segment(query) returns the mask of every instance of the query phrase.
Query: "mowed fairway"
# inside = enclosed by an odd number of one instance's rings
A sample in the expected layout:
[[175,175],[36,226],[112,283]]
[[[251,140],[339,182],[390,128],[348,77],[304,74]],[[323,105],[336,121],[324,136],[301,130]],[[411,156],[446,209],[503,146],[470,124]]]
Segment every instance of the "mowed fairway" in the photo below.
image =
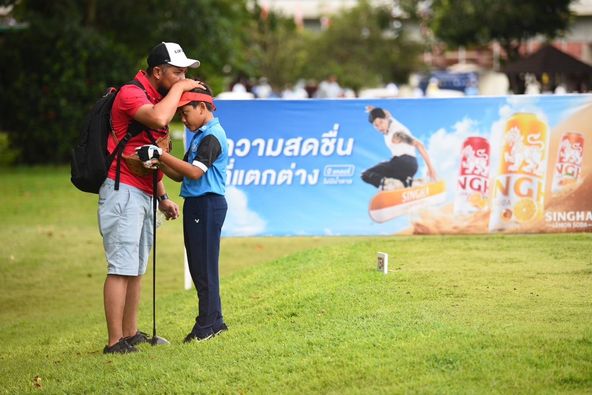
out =
[[[171,340],[171,346],[141,346],[141,354],[105,357],[101,352],[107,338],[101,297],[106,267],[96,223],[96,196],[80,193],[69,184],[67,168],[0,169],[4,187],[0,200],[0,391],[4,393],[365,393],[592,393],[592,234],[449,237],[281,238],[240,238],[223,240],[221,264],[223,309],[230,331],[208,342],[186,345],[181,341],[191,327],[196,313],[195,291],[183,291],[183,253],[180,221],[166,223],[158,232],[157,318],[159,334]],[[145,279],[141,310],[141,330],[152,331],[152,268]],[[391,273],[384,275],[375,270],[375,252],[389,252]],[[169,195],[175,195],[179,186],[168,183]]]

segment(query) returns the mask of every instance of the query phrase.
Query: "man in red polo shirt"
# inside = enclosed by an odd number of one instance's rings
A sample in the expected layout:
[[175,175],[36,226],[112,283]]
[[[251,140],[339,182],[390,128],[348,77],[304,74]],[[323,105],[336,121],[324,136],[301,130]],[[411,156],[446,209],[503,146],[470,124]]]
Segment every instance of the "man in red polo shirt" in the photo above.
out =
[[[114,101],[111,117],[114,134],[108,138],[108,151],[113,151],[119,140],[123,138],[134,121],[146,126],[144,131],[129,140],[125,148],[120,164],[118,185],[117,159],[113,161],[107,177],[99,192],[99,225],[108,266],[108,274],[104,284],[104,303],[109,339],[103,353],[125,353],[137,351],[136,345],[147,341],[147,334],[138,331],[137,318],[142,276],[145,272],[153,239],[151,199],[153,192],[153,172],[144,168],[134,152],[137,147],[155,142],[168,149],[169,142],[168,125],[175,114],[179,100],[183,92],[204,87],[198,82],[184,77],[188,67],[197,68],[201,62],[194,59],[188,59],[178,44],[163,42],[154,47],[147,58],[148,68],[138,72],[134,78],[136,85],[123,85]],[[162,179],[162,172],[158,171],[157,195],[160,209],[167,219],[176,219],[179,215],[178,206],[168,198]]]

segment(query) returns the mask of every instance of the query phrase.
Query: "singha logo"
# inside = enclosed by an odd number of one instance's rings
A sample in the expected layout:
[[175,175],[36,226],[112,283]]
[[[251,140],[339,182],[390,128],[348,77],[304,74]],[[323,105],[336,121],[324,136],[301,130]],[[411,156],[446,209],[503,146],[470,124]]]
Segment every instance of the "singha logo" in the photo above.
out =
[[489,156],[486,151],[487,150],[481,149],[475,150],[472,146],[468,145],[464,147],[461,153],[463,159],[462,160],[461,165],[463,170],[463,174],[467,174],[478,175],[486,177],[488,176],[488,166]]
[[540,141],[541,133],[527,135],[527,144],[524,144],[519,128],[513,127],[506,133],[505,140],[506,147],[510,148],[504,154],[504,159],[509,165],[507,170],[516,172],[520,171],[540,176],[543,176],[543,151],[544,143]]
[[563,163],[570,163],[580,165],[582,161],[583,155],[583,148],[581,144],[577,143],[572,144],[569,140],[563,140],[559,148],[560,152],[560,158]]

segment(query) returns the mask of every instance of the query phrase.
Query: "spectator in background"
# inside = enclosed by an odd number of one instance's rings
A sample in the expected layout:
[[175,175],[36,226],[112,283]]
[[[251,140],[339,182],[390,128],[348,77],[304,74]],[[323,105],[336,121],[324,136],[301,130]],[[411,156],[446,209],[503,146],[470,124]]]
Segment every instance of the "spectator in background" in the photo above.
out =
[[567,92],[565,85],[561,83],[559,83],[556,87],[554,91],[555,94],[566,94]]
[[308,94],[301,84],[297,83],[296,85],[292,86],[291,84],[287,84],[285,89],[282,92],[282,98],[285,99],[306,99],[308,98]]
[[431,77],[427,86],[426,91],[426,96],[431,97],[438,96],[439,91],[440,91],[438,78],[432,77]]
[[252,93],[252,85],[247,77],[243,75],[239,75],[231,82],[230,87],[230,91],[236,93],[248,93],[246,92]]
[[469,79],[468,83],[464,90],[465,95],[468,96],[475,96],[479,95],[479,92],[478,83],[475,77],[471,76]]
[[247,92],[246,85],[240,80],[233,84],[231,91],[237,93],[245,93]]
[[307,93],[309,98],[311,98],[316,97],[316,93],[318,89],[318,85],[316,81],[314,79],[310,79],[306,81],[304,88],[305,89]]
[[330,75],[327,79],[322,81],[319,85],[318,91],[316,93],[316,98],[334,98],[343,97],[343,90],[337,81],[337,77],[334,75]]
[[357,97],[356,93],[353,89],[349,88],[344,88],[343,91],[343,93],[341,97],[348,98],[355,98]]
[[553,93],[553,91],[551,85],[551,81],[549,76],[547,73],[543,73],[541,77],[542,85],[541,83],[542,87],[541,89],[543,94],[549,94]]
[[411,88],[412,92],[412,97],[421,97],[425,96],[423,91],[420,87],[420,80],[419,76],[414,74],[409,77],[409,84]]
[[270,86],[266,77],[261,77],[253,88],[253,92],[257,98],[265,99],[270,97],[272,93],[272,87]]
[[396,83],[392,82],[389,82],[385,87],[386,91],[387,90],[389,98],[390,97],[397,97],[399,94],[399,88]]
[[526,87],[525,90],[525,94],[530,95],[537,95],[541,93],[541,86],[537,79],[535,75],[528,73],[525,76],[525,83]]

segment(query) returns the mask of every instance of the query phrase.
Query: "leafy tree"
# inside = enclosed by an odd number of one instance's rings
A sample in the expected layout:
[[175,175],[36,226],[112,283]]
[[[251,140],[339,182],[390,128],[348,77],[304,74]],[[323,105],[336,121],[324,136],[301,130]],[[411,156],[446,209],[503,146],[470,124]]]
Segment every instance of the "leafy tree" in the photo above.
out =
[[250,43],[246,53],[247,57],[244,63],[248,68],[244,70],[245,74],[255,77],[266,77],[271,85],[277,89],[294,82],[303,76],[304,65],[307,61],[307,43],[311,40],[307,32],[298,30],[293,20],[274,12],[264,13],[257,7],[254,14],[259,16],[249,33]]
[[[9,131],[11,144],[21,153],[20,161],[25,163],[62,162],[68,158],[69,150],[88,107],[108,85],[121,82],[126,78],[122,71],[127,69],[127,79],[136,62],[124,46],[114,43],[80,24],[80,16],[71,3],[50,9],[51,2],[40,2],[36,12],[27,13],[28,29],[11,31],[4,35],[1,43],[0,62],[2,69],[0,76],[2,91],[0,102],[2,129]],[[53,15],[47,18],[49,12]]]
[[504,0],[433,0],[432,11],[431,27],[438,38],[451,45],[460,46],[486,45],[494,41],[498,41],[506,53],[509,60],[520,58],[519,48],[527,40],[537,36],[542,35],[550,39],[561,36],[570,26],[571,16],[569,6],[575,0],[524,0],[516,2]]
[[361,0],[357,6],[332,18],[329,28],[320,35],[311,45],[307,70],[308,74],[319,79],[325,78],[330,74],[335,74],[341,83],[356,90],[368,86],[373,86],[391,81],[400,82],[405,82],[410,72],[420,68],[419,56],[421,49],[420,45],[407,39],[404,30],[394,30],[389,7],[374,7],[366,0]]
[[70,148],[74,142],[86,112],[106,87],[123,83],[131,78],[136,70],[145,67],[145,59],[149,50],[160,41],[178,41],[188,54],[202,60],[202,66],[198,69],[199,77],[209,81],[215,90],[222,86],[220,69],[228,63],[239,61],[235,54],[241,51],[245,42],[241,21],[250,19],[245,0],[227,0],[146,0],[142,2],[124,2],[117,0],[24,0],[18,1],[2,0],[7,5],[14,4],[13,16],[18,20],[27,23],[28,28],[5,32],[0,37],[0,129],[9,131],[11,144],[20,154],[20,161],[26,163],[63,162],[68,160]]

